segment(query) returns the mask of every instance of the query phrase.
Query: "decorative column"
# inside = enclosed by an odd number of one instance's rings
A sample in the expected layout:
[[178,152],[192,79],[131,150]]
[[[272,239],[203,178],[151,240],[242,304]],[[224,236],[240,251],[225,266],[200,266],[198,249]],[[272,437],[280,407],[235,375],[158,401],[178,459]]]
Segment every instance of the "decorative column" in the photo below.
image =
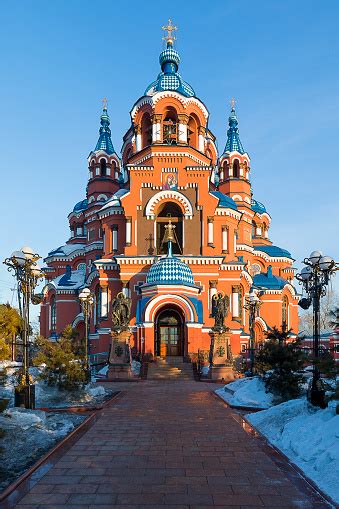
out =
[[228,227],[226,226],[222,226],[222,253],[227,253],[228,251]]
[[126,220],[126,245],[129,246],[131,245],[132,241],[132,219],[131,217],[127,217]]
[[101,286],[101,318],[107,318],[108,314],[108,284],[105,282],[103,282]]
[[122,283],[122,292],[124,296],[125,297],[129,297],[129,288],[128,286],[129,282],[123,280]]
[[187,126],[189,119],[188,115],[184,114],[178,114],[178,140],[180,144],[187,144],[188,142],[188,135],[187,137],[188,131]]
[[111,229],[112,235],[112,251],[113,253],[117,252],[118,248],[118,225],[113,225]]
[[238,231],[234,230],[234,255],[236,255],[237,247],[237,232]]
[[206,128],[202,126],[200,126],[198,130],[198,150],[203,153],[204,153],[205,149],[205,144]]
[[136,137],[136,150],[137,152],[141,150],[141,127],[140,125],[136,125],[134,128],[135,133]]
[[158,143],[162,141],[161,125],[162,115],[160,114],[153,114],[151,119],[152,123],[152,142],[154,143],[158,142]]
[[213,307],[213,297],[217,292],[217,285],[218,281],[216,280],[210,280],[209,283],[209,308],[211,312],[210,314],[212,315]]
[[236,321],[240,321],[241,319],[242,313],[242,309],[240,304],[242,292],[241,286],[239,285],[234,285],[236,286],[232,286],[232,319]]
[[208,246],[213,246],[214,238],[214,218],[215,217],[211,216],[207,218],[207,236],[208,236],[207,240]]

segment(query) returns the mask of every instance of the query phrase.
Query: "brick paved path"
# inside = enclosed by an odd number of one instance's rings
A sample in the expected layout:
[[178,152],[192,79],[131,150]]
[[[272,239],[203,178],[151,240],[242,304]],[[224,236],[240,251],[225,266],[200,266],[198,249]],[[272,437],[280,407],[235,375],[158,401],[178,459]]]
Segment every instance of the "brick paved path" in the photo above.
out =
[[177,509],[187,508],[231,507],[235,508],[276,507],[320,508],[324,507],[310,491],[306,496],[279,468],[262,447],[262,441],[246,433],[232,415],[232,411],[211,394],[217,385],[192,382],[182,382],[149,381],[123,385],[124,394],[105,410],[98,420],[65,454],[16,506],[21,509],[46,508],[104,508],[121,506],[125,509],[165,506]]

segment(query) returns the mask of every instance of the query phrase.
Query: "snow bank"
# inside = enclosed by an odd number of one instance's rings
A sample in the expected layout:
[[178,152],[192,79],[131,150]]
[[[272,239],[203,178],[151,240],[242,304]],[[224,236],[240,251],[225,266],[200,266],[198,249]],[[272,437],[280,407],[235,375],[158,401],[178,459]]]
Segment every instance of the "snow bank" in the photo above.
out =
[[266,393],[264,382],[258,377],[254,377],[252,378],[242,378],[228,384],[224,387],[215,391],[223,399],[228,403],[235,406],[251,407],[256,408],[270,408],[273,404],[273,397],[271,393]]
[[103,387],[99,385],[97,386],[93,386],[89,384],[85,387],[86,392],[89,396],[93,398],[98,397],[105,397],[106,395],[106,391]]
[[325,492],[339,504],[339,415],[335,415],[335,410],[333,406],[323,410],[311,406],[304,398],[291,400],[271,408],[246,416],[251,423],[298,466]]

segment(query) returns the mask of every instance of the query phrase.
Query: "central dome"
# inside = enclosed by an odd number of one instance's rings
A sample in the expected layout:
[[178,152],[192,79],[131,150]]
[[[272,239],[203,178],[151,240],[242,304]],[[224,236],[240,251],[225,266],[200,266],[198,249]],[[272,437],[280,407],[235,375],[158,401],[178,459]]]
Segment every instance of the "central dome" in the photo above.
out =
[[149,284],[188,285],[194,285],[194,278],[191,270],[189,266],[178,258],[173,256],[168,256],[163,258],[162,258],[151,266],[147,276],[146,283]]

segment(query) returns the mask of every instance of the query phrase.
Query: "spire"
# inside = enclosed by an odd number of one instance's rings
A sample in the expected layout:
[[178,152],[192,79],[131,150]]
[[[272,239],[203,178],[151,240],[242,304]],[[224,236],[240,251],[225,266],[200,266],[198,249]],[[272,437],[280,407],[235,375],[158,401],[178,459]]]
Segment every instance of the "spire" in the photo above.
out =
[[227,140],[224,152],[232,152],[236,151],[242,154],[246,153],[243,147],[239,136],[238,121],[236,114],[235,107],[235,101],[236,100],[232,99],[231,104],[231,113],[229,117],[229,128],[227,132]]
[[94,151],[102,150],[106,152],[107,154],[111,154],[115,152],[112,142],[111,137],[111,131],[109,126],[110,124],[110,119],[107,112],[107,99],[105,98],[102,100],[103,104],[103,111],[100,120],[101,126],[99,130],[99,138]]

